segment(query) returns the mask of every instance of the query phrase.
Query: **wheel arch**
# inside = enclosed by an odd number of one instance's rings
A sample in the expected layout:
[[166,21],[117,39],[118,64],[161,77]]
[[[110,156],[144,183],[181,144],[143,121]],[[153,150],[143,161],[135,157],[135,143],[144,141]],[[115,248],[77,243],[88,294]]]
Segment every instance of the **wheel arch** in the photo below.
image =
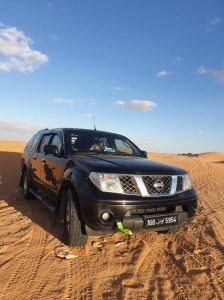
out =
[[60,188],[58,192],[58,199],[57,204],[56,213],[60,221],[63,221],[64,219],[64,213],[65,203],[65,199],[62,198],[63,192],[63,190],[71,189],[74,194],[76,201],[74,201],[76,206],[77,206],[80,211],[80,206],[78,194],[76,188],[73,183],[68,179],[66,179],[62,181]]
[[[21,170],[21,173],[19,185],[21,188],[22,185],[23,175],[26,169],[27,171],[28,169],[26,164],[24,164]],[[29,177],[29,174],[28,175]]]

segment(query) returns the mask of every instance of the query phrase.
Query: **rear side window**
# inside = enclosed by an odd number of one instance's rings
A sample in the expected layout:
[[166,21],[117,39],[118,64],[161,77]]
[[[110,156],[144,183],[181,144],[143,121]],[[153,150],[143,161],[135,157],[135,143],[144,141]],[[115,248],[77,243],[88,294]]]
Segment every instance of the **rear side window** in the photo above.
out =
[[26,149],[33,150],[34,150],[39,140],[40,136],[40,134],[37,134],[33,136],[27,144],[26,147]]
[[35,150],[35,149],[39,141],[41,135],[39,134],[37,134],[35,139],[33,143],[31,148],[33,149],[31,150]]

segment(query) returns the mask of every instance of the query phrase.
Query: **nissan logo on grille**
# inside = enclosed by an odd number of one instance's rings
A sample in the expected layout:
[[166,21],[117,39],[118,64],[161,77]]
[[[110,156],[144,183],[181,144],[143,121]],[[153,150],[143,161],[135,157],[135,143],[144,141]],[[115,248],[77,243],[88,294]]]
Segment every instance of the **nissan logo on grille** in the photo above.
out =
[[158,179],[154,182],[154,184],[153,185],[155,189],[159,192],[162,191],[163,187],[164,189],[164,185],[163,181],[162,181]]

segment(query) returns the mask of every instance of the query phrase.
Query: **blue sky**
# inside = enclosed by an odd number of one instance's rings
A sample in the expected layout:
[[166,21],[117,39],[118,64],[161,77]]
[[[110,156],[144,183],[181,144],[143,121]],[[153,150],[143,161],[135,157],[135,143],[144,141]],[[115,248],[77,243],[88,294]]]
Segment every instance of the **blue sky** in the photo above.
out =
[[121,133],[127,136],[143,149],[154,152],[182,153],[189,152],[224,151],[224,37],[224,2],[220,0],[191,0],[187,1],[147,0],[54,0],[48,1],[36,0],[1,0],[0,8],[0,139],[8,139],[27,140],[38,128],[70,127],[93,128],[89,115],[94,115],[97,129]]

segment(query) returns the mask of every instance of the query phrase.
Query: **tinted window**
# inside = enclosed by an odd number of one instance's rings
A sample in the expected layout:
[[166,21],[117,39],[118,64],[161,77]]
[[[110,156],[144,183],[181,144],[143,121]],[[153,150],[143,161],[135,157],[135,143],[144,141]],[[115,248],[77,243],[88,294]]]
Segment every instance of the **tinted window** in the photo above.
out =
[[38,152],[44,153],[42,152],[44,152],[43,150],[45,145],[49,144],[50,141],[52,136],[51,134],[47,134],[49,135],[45,135],[42,137],[42,141],[39,147],[38,148]]
[[57,133],[56,136],[55,134],[51,143],[53,145],[57,146],[59,153],[60,153],[62,145],[62,143],[59,135]]
[[71,153],[82,152],[98,152],[103,154],[124,155],[133,155],[142,156],[141,151],[129,140],[126,137],[114,134],[95,131],[88,131],[70,130],[68,136],[68,141]]
[[33,136],[27,144],[26,149],[35,149],[35,148],[40,136],[40,134],[37,134]]
[[133,150],[128,142],[124,140],[116,139],[115,140],[116,150],[121,152],[125,152],[131,154],[133,154]]
[[40,138],[40,134],[37,134],[34,141],[32,145],[32,150],[34,150],[35,149]]

